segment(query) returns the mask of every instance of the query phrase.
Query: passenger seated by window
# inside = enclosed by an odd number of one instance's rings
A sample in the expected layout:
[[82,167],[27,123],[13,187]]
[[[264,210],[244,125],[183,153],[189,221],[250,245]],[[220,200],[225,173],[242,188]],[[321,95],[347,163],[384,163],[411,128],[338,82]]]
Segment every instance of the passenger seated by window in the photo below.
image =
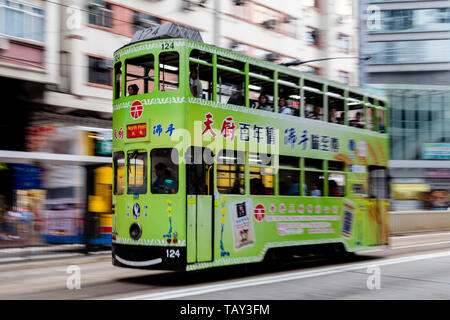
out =
[[308,115],[308,118],[311,119],[319,120],[323,120],[323,118],[321,114],[321,107],[319,106],[314,106],[313,112]]
[[329,122],[334,123],[340,123],[339,120],[341,119],[338,117],[338,113],[336,108],[332,108],[330,111],[329,120]]
[[364,128],[364,122],[362,120],[362,116],[361,112],[357,112],[356,115],[355,119],[354,119],[350,121],[350,126],[353,126],[359,128]]
[[189,78],[190,84],[190,89],[193,96],[198,98],[202,98],[203,92],[203,90],[201,82],[198,78],[197,70],[196,69],[192,69],[190,75],[190,80]]
[[318,187],[316,183],[312,183],[311,188],[311,194],[309,195],[318,197],[322,196],[321,190]]
[[341,195],[336,181],[334,180],[329,180],[329,196],[332,197],[340,197]]
[[139,90],[139,88],[136,84],[132,84],[128,86],[128,95],[130,96],[137,95]]
[[241,88],[237,85],[233,85],[232,88],[232,95],[229,99],[227,103],[241,106],[245,105],[244,99],[241,93]]
[[253,105],[253,108],[263,110],[272,112],[274,108],[267,104],[267,98],[265,95],[261,94],[259,97],[258,101]]
[[261,179],[256,178],[252,178],[250,182],[250,189],[251,195],[273,195],[273,193],[264,186]]
[[293,115],[294,112],[293,111],[288,105],[287,107],[287,103],[285,99],[286,98],[281,97],[279,100],[279,113],[284,114]]
[[152,193],[157,194],[175,194],[177,191],[177,185],[175,181],[171,177],[170,171],[169,171],[164,163],[158,163],[155,167],[155,171],[157,178],[152,184]]

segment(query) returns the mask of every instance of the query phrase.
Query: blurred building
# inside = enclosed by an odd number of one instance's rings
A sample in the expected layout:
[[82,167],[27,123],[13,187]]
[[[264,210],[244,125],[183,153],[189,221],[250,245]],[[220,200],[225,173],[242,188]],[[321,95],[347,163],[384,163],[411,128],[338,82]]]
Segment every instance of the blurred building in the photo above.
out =
[[361,55],[370,56],[369,60],[360,65],[360,80],[363,85],[381,90],[390,100],[390,123],[391,163],[393,209],[437,208],[441,209],[449,207],[450,177],[450,8],[448,1],[400,1],[360,0],[360,47]]

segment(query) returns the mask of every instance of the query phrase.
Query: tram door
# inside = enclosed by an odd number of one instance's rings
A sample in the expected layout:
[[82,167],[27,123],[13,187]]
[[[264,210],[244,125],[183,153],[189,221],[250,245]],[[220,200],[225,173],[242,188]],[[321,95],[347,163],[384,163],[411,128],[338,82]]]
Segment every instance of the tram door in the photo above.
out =
[[187,262],[189,263],[213,261],[213,234],[214,222],[213,218],[214,214],[213,196],[214,184],[214,166],[213,155],[208,148],[192,147],[186,152],[186,174],[187,206]]

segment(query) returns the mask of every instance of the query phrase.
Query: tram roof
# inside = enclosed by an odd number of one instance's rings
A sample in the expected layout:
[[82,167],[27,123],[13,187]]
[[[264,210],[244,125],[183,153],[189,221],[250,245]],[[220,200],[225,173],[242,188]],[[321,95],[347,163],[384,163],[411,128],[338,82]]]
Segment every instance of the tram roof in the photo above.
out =
[[365,95],[379,100],[388,101],[387,96],[374,88],[370,90],[348,85],[344,83],[334,81],[315,75],[303,72],[268,61],[250,57],[225,48],[221,48],[213,45],[204,43],[199,31],[196,29],[173,23],[168,23],[160,26],[152,27],[136,32],[130,42],[115,51],[118,52],[126,47],[134,45],[138,43],[143,42],[168,39],[172,40],[179,39],[189,40],[193,41],[201,46],[201,48],[210,48],[216,50],[220,49],[220,55],[224,54],[231,58],[235,58],[240,61],[248,61],[263,67],[274,69],[293,76],[298,76],[299,72],[306,80],[314,81],[345,90],[349,90],[358,94]]

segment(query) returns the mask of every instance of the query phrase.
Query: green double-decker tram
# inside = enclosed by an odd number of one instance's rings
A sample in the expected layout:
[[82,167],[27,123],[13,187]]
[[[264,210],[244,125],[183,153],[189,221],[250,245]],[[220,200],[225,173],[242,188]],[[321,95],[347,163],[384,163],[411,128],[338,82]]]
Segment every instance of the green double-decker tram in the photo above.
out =
[[382,95],[328,80],[279,65],[185,38],[159,37],[157,39],[144,37],[117,50],[114,56],[113,144],[113,213],[112,252],[114,265],[125,267],[183,270],[194,270],[220,266],[258,262],[284,254],[300,255],[304,252],[338,253],[377,249],[388,244],[388,118],[387,101]]

